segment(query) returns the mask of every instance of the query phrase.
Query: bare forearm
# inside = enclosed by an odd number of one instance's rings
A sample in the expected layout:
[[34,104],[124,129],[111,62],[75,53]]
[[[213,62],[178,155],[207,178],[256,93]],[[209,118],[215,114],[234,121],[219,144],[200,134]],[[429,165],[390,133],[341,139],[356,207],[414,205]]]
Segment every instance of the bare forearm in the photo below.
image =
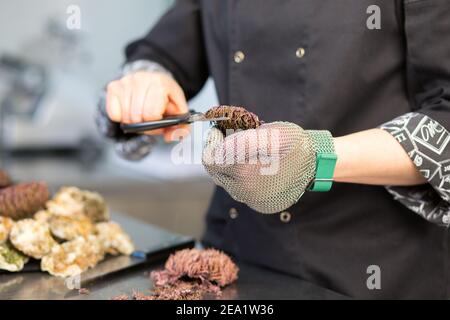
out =
[[395,185],[399,186],[416,185],[422,184],[426,182],[425,178],[422,176],[405,151],[392,135],[380,129],[372,129],[340,137],[334,139],[336,152],[338,157],[334,178],[335,182],[341,182],[356,183],[378,185]]

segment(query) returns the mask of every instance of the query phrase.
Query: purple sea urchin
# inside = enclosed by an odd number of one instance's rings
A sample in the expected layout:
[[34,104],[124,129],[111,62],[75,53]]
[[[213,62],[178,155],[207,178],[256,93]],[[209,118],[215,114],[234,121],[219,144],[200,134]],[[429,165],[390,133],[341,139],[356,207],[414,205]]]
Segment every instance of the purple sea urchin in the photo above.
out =
[[257,115],[253,113],[248,111],[244,107],[228,106],[219,106],[209,109],[205,114],[206,118],[228,117],[228,120],[218,121],[217,120],[215,124],[217,128],[221,130],[223,134],[227,134],[227,130],[241,130],[254,129],[260,126],[262,122],[259,119]]

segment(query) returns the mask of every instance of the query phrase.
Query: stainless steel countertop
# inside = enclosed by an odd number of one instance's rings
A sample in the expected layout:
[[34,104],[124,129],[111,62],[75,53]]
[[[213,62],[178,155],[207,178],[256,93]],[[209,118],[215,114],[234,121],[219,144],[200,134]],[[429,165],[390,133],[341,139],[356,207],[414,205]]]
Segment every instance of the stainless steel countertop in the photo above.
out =
[[[152,289],[152,283],[148,275],[149,271],[160,268],[160,264],[151,266],[143,266],[133,271],[129,271],[99,280],[86,287],[90,291],[89,294],[79,294],[78,290],[69,290],[62,279],[49,276],[45,276],[45,281],[42,281],[41,274],[35,273],[0,276],[0,299],[58,299],[85,300],[110,299],[116,296],[124,294],[130,295],[135,291],[147,293]],[[346,299],[346,297],[303,280],[271,271],[246,264],[240,263],[239,279],[236,283],[224,289],[221,299],[241,300],[252,299],[258,300],[273,299]]]
[[[112,215],[112,219],[120,223],[133,239],[137,250],[148,253],[148,259],[154,259],[152,264],[141,259],[126,256],[110,257],[94,268],[82,274],[80,278],[80,286],[89,290],[90,294],[80,294],[78,290],[70,288],[77,287],[77,279],[67,280],[51,276],[39,271],[39,266],[37,262],[33,272],[33,264],[27,267],[28,272],[0,274],[0,299],[110,299],[116,296],[124,294],[130,295],[135,291],[147,294],[152,288],[152,283],[149,277],[149,271],[161,268],[164,261],[154,260],[159,257],[165,260],[167,256],[159,256],[157,251],[189,240],[189,238],[168,232],[125,215],[116,213]],[[247,264],[237,262],[240,268],[238,281],[223,291],[222,299],[344,299],[344,296],[297,278]]]
[[[254,300],[277,299],[344,299],[347,297],[320,287],[300,279],[278,273],[239,262],[240,269],[238,282],[224,289],[221,299],[239,300],[256,299]],[[106,279],[90,288],[91,292],[89,295],[78,295],[71,297],[74,299],[109,299],[113,296],[121,294],[132,294],[134,290],[145,293],[152,289],[152,285],[147,272],[160,266],[154,266],[149,268],[143,268],[125,276],[112,280]]]

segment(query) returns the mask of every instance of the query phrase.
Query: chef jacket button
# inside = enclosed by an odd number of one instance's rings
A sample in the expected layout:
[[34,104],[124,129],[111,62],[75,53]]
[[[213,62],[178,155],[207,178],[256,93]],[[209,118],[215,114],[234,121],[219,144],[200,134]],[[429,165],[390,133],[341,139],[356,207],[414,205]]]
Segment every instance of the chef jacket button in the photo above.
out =
[[285,211],[280,213],[280,220],[285,223],[286,223],[290,222],[291,218],[291,214],[289,212]]
[[450,217],[448,215],[444,215],[442,218],[442,222],[445,224],[449,224],[450,220]]
[[245,54],[241,51],[236,51],[234,55],[234,61],[235,63],[239,63],[243,62],[243,61],[245,58]]
[[229,215],[231,219],[236,219],[238,216],[238,212],[236,208],[231,208],[229,211]]
[[296,52],[296,57],[299,58],[303,58],[306,52],[304,48],[302,47],[301,47],[297,49]]

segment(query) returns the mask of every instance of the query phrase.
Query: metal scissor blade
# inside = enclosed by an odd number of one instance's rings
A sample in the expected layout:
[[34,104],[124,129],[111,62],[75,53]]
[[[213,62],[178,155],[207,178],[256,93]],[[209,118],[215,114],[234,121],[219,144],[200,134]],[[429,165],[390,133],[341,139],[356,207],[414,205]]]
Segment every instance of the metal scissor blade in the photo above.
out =
[[231,118],[227,117],[222,117],[210,118],[206,118],[204,114],[202,113],[195,113],[197,114],[192,114],[189,118],[188,122],[190,123],[197,122],[202,122],[209,121],[207,122],[222,121],[228,120]]
[[218,117],[209,119],[202,113],[191,110],[190,112],[185,114],[174,116],[167,116],[160,120],[145,122],[141,123],[127,124],[121,124],[121,129],[126,133],[136,133],[170,127],[175,125],[184,124],[188,124],[199,121],[202,122],[206,121],[210,122],[219,121],[229,120],[229,117]]
[[214,121],[224,121],[232,119],[228,117],[218,117],[216,118],[207,119],[205,120]]

